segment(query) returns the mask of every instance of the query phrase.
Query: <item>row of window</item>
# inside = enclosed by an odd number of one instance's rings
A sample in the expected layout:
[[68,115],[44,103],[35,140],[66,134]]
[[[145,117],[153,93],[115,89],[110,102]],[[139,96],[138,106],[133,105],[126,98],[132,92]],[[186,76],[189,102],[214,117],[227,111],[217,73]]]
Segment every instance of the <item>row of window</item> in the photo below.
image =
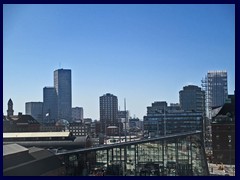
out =
[[87,133],[73,133],[74,136],[83,136],[87,135]]
[[69,127],[70,130],[75,129],[87,129],[87,127],[80,127],[82,126],[78,127],[80,126],[77,126],[73,127]]
[[[217,135],[215,136],[218,141],[220,137],[220,136],[221,135]],[[230,135],[228,135],[228,139],[231,140],[232,138],[232,136]]]

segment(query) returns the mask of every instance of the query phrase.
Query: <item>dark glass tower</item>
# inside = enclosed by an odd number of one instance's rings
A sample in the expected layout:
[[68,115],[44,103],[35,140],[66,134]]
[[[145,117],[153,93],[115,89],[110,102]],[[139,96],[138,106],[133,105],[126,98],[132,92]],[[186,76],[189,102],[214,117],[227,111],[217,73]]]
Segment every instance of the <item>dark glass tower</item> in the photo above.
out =
[[58,119],[57,114],[58,116],[57,105],[57,98],[56,89],[53,87],[44,87],[43,90],[43,122],[46,123],[50,123],[57,122]]
[[43,119],[43,102],[26,102],[25,105],[25,113],[26,115],[30,115],[36,120],[40,123],[42,123]]
[[57,97],[58,117],[58,119],[64,119],[69,121],[69,123],[72,119],[71,113],[72,109],[72,102],[71,83],[71,70],[67,69],[59,69],[54,71],[54,86],[56,90]]

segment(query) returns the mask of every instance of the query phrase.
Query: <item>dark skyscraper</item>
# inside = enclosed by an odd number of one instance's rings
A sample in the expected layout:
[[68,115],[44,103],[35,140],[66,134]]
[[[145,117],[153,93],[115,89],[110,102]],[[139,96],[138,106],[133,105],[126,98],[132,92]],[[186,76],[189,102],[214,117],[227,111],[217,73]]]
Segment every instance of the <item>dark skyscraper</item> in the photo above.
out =
[[108,93],[100,97],[100,115],[101,129],[102,133],[105,133],[108,126],[119,126],[118,119],[118,101],[117,96],[113,96],[115,95]]
[[26,102],[25,105],[25,113],[26,115],[30,115],[36,120],[40,123],[43,121],[43,103],[41,102]]
[[56,89],[53,87],[44,87],[43,90],[43,121],[44,123],[49,122],[56,122],[58,120],[57,117],[57,98]]
[[58,119],[64,119],[70,121],[72,121],[72,114],[71,116],[72,110],[72,102],[71,83],[71,70],[67,69],[59,69],[54,71],[54,86],[56,90],[57,95],[58,113]]
[[201,88],[197,86],[193,85],[191,85],[183,87],[183,91],[182,89],[179,93],[180,106],[182,110],[188,111],[205,112],[205,92],[201,90]]

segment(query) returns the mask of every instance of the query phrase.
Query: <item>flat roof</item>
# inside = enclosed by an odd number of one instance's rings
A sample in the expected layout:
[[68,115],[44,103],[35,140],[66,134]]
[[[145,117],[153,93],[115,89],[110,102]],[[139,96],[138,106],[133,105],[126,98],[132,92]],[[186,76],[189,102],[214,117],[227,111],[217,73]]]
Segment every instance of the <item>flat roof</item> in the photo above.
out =
[[24,152],[28,151],[28,149],[24,147],[17,144],[9,144],[7,145],[3,145],[3,156],[7,156],[8,155],[17,153]]
[[70,132],[19,132],[15,133],[3,133],[3,138],[17,138],[38,137],[66,137],[70,136]]

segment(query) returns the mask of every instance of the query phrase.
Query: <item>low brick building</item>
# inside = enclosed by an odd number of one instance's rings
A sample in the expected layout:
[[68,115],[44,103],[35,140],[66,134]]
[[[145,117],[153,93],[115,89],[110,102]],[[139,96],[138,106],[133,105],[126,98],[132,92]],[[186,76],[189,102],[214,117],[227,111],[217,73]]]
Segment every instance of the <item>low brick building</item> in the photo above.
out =
[[22,113],[20,113],[17,115],[3,116],[3,132],[39,132],[40,130],[40,125],[38,121],[34,119],[31,115],[22,115]]
[[212,139],[213,157],[213,161],[214,163],[235,164],[235,96],[231,95],[233,96],[229,96],[229,102],[225,103],[221,109],[215,117],[213,117],[213,122],[211,123],[212,129]]

